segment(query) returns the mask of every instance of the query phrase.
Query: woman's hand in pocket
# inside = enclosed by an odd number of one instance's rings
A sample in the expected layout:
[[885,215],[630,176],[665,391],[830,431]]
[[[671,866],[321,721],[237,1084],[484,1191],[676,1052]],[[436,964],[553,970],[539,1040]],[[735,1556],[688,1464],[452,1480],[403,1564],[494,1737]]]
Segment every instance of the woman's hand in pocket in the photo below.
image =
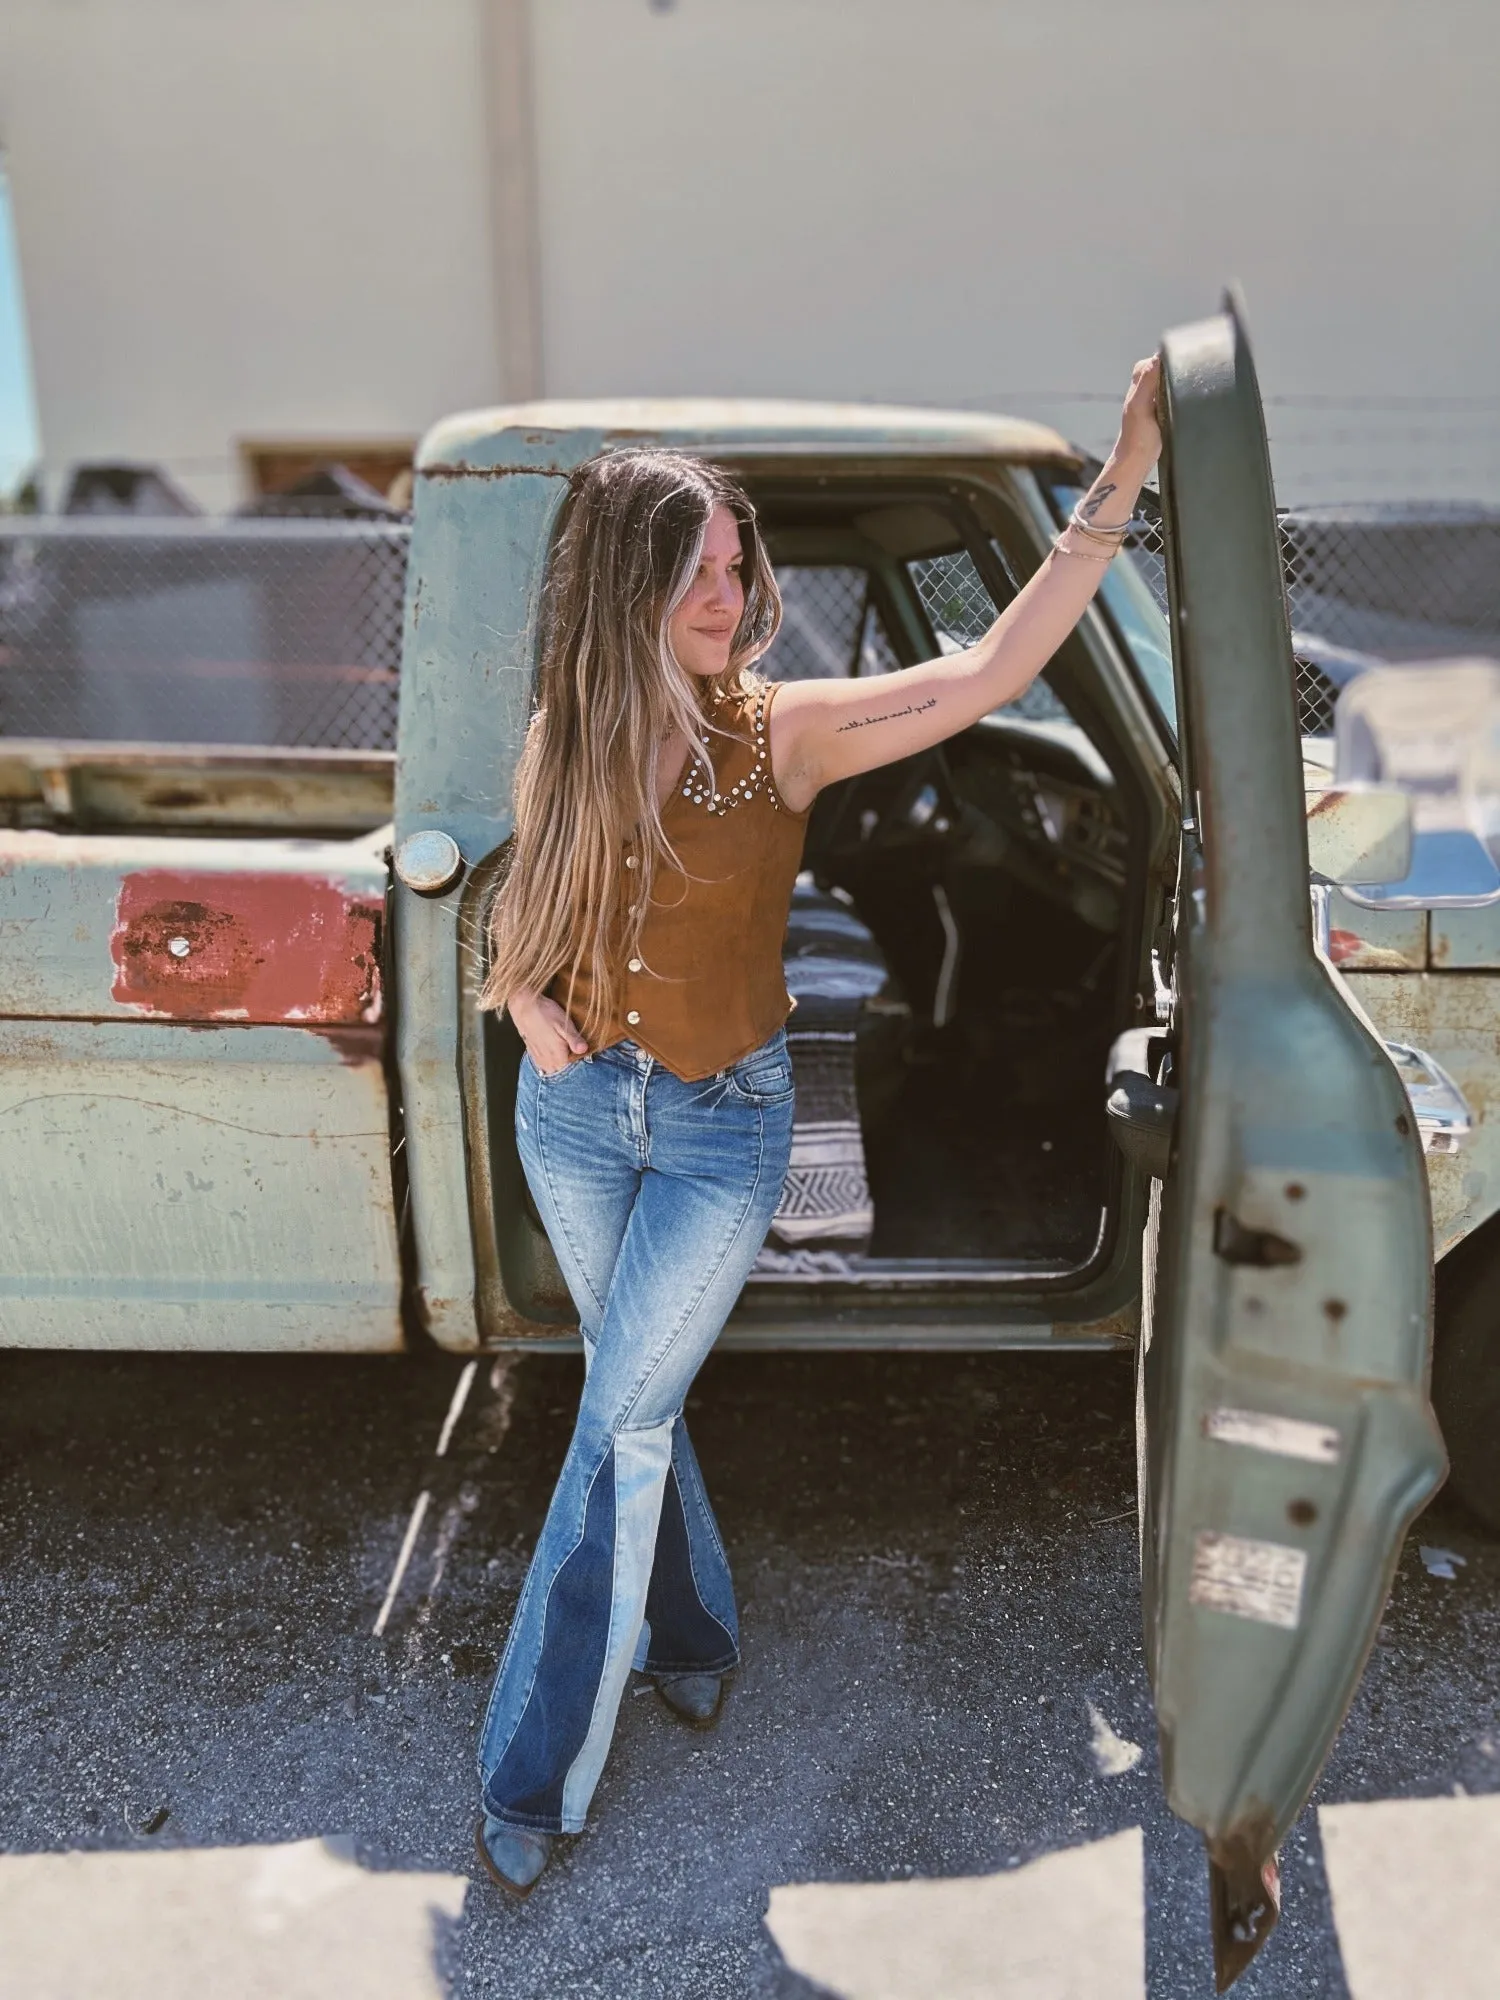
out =
[[588,1053],[588,1043],[562,1007],[552,999],[523,987],[509,997],[508,1010],[538,1071],[544,1075],[556,1075],[572,1061]]

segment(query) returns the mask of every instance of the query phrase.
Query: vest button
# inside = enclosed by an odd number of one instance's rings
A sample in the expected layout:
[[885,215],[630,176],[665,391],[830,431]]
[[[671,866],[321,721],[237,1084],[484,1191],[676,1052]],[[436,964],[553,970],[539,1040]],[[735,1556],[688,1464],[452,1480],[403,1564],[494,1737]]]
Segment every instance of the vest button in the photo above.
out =
[[639,1024],[641,1017],[638,1011],[631,1010],[627,1013],[626,1018],[628,1024],[633,1026]]
[[628,970],[632,973],[638,973],[642,971],[643,967],[643,962],[638,958],[633,958],[628,961]]

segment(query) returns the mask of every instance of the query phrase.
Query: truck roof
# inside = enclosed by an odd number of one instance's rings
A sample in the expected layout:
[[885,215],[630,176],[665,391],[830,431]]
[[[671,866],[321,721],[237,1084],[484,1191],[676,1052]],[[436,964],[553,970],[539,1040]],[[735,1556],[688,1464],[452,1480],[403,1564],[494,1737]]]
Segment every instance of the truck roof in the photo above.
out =
[[607,446],[638,440],[730,456],[906,456],[1076,462],[1079,454],[1056,430],[1027,420],[984,413],[874,404],[755,399],[643,398],[592,400],[542,400],[459,414],[440,421],[424,438],[415,461],[421,474],[512,469],[566,471]]

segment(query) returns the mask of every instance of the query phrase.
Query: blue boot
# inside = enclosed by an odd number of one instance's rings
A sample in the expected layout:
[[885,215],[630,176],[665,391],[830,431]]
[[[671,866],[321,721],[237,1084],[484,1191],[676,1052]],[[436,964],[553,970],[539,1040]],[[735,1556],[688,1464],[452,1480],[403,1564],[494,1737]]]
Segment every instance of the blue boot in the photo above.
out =
[[496,1885],[516,1900],[525,1900],[549,1861],[553,1837],[546,1833],[512,1828],[486,1814],[476,1829],[476,1845],[479,1858]]
[[715,1727],[722,1710],[725,1684],[723,1675],[702,1673],[673,1676],[656,1680],[657,1693],[677,1717],[695,1730],[706,1731]]

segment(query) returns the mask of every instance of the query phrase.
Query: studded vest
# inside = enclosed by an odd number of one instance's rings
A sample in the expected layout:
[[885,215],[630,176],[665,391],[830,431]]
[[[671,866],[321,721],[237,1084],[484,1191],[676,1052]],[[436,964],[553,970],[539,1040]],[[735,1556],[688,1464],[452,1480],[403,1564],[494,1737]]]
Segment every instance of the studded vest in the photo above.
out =
[[[659,867],[637,957],[621,961],[617,1013],[593,1044],[595,1048],[631,1038],[686,1082],[708,1077],[761,1046],[786,1019],[792,1007],[782,971],[782,948],[793,887],[801,861],[808,813],[793,813],[779,797],[771,773],[768,720],[778,683],[725,697],[714,708],[707,740],[713,762],[709,771],[691,759],[662,809],[663,826],[683,868]],[[617,934],[622,931],[639,880],[637,855],[628,843],[619,868]],[[589,996],[582,971],[573,991],[573,1016],[581,1019]],[[551,997],[567,1004],[566,976],[551,986]]]

